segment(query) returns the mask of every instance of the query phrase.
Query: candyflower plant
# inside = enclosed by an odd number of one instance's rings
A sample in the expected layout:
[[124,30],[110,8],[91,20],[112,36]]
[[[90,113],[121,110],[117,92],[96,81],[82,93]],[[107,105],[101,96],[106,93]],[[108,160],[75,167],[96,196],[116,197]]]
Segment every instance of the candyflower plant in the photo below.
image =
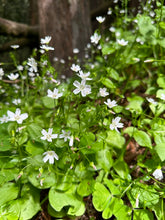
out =
[[[15,58],[16,48],[11,56],[16,70],[13,74],[18,77],[15,83],[7,83],[6,79],[10,74],[5,71],[5,66],[0,69],[0,135],[0,219],[24,220],[34,218],[38,213],[45,212],[55,219],[67,217],[71,219],[85,215],[90,219],[99,219],[137,220],[141,219],[148,220],[165,220],[164,185],[165,147],[165,121],[164,117],[165,103],[165,77],[163,73],[165,62],[165,6],[158,0],[154,10],[151,1],[147,1],[143,11],[138,13],[136,17],[131,16],[126,7],[127,1],[123,1],[124,11],[116,7],[108,12],[108,16],[118,15],[112,25],[104,33],[99,29],[91,36],[91,44],[87,46],[84,65],[78,62],[71,63],[70,67],[74,76],[66,81],[60,78],[50,63],[47,54],[51,37],[47,36],[41,40],[41,45],[39,52],[35,50],[32,56],[21,64]],[[92,215],[88,206],[89,202],[93,204],[94,210]],[[36,53],[40,53],[40,60],[36,59]],[[99,26],[104,25],[104,20]]]

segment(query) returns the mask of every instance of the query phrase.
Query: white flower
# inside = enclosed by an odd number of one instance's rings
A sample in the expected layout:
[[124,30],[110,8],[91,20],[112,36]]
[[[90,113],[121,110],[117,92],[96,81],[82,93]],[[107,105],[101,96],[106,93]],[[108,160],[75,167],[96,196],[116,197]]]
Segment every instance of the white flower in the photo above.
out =
[[58,93],[58,89],[55,88],[53,91],[53,93],[49,88],[47,91],[48,95],[47,96],[54,99],[57,99],[63,95],[63,93]]
[[42,45],[41,44],[40,49],[45,50],[45,51],[54,50],[54,48],[50,46],[46,45]]
[[47,140],[48,142],[52,142],[52,139],[54,139],[58,137],[58,135],[56,134],[52,134],[53,130],[54,129],[50,128],[49,127],[48,132],[44,129],[43,128],[41,132],[43,135],[44,136],[40,138],[43,140]]
[[7,123],[9,121],[9,117],[5,115],[3,115],[0,119],[1,125],[3,123]]
[[15,49],[19,48],[19,45],[11,45],[11,48]]
[[19,71],[22,71],[24,67],[22,65],[18,65],[17,68]]
[[107,102],[103,102],[110,108],[114,108],[112,107],[117,106],[116,101],[115,100],[111,101],[111,99],[107,99]]
[[110,27],[109,30],[111,32],[115,32],[116,31],[115,27]]
[[69,146],[73,146],[74,139],[72,134],[72,136],[70,137]]
[[113,9],[109,8],[108,9],[107,15],[111,15],[112,14],[112,10]]
[[47,163],[45,162],[49,161],[49,164],[54,164],[54,159],[58,160],[59,158],[57,154],[53,151],[49,151],[45,152],[42,154],[46,156],[43,158],[44,163]]
[[73,51],[74,55],[75,54],[79,53],[79,49],[78,48],[74,48]]
[[101,36],[96,33],[93,33],[95,34],[90,37],[91,43],[93,43],[98,44],[98,43],[101,38]]
[[64,130],[62,130],[62,134],[59,135],[59,138],[64,138],[64,142],[68,141],[66,140],[69,139],[70,141],[71,135],[70,137],[71,132],[69,130],[68,132]]
[[161,169],[157,169],[153,172],[152,176],[153,175],[155,179],[159,180],[159,181],[163,179],[163,173],[162,173]]
[[64,59],[60,59],[60,63],[64,64],[65,62],[65,60]]
[[0,70],[0,79],[1,81],[4,74],[4,71],[1,67]]
[[21,103],[21,99],[15,99],[11,102],[16,105],[17,105]]
[[16,80],[19,76],[19,74],[18,73],[14,74],[12,73],[9,75],[6,76],[11,80]]
[[75,72],[79,72],[81,69],[79,65],[72,64],[71,69],[71,70]]
[[91,93],[91,89],[90,85],[86,85],[85,83],[87,82],[84,80],[82,80],[80,84],[78,81],[74,81],[73,85],[76,87],[78,87],[72,92],[75,94],[79,94],[77,93],[81,92],[81,95],[84,97],[89,94]]
[[28,58],[28,60],[27,64],[31,67],[34,72],[37,72],[37,63],[34,58]]
[[122,46],[126,46],[128,43],[128,41],[126,41],[123,39],[119,40],[121,39],[117,39],[118,44],[120,44]]
[[99,94],[101,97],[105,97],[110,94],[106,91],[108,89],[106,88],[100,88],[99,90]]
[[165,100],[165,94],[161,94],[161,95],[160,99],[163,100]]
[[110,129],[113,130],[115,129],[118,133],[119,132],[117,128],[123,128],[123,123],[119,123],[119,122],[121,118],[122,117],[117,117],[114,119],[112,119],[112,123],[110,125]]
[[103,23],[105,19],[105,17],[99,16],[97,18],[96,16],[96,20],[100,23]]
[[15,113],[12,112],[8,110],[7,112],[8,118],[9,116],[9,121],[17,121],[18,124],[22,124],[23,120],[25,120],[28,116],[28,114],[26,113],[21,114],[21,110],[18,108],[17,108]]
[[154,99],[150,98],[146,97],[148,98],[146,98],[148,102],[153,104],[156,105],[158,104]]
[[45,38],[41,38],[41,44],[48,44],[50,42],[51,38],[51,36],[46,36]]
[[79,72],[79,74],[76,74],[83,80],[92,80],[92,78],[88,78],[88,77],[90,74],[90,72],[84,73],[83,72],[81,69]]

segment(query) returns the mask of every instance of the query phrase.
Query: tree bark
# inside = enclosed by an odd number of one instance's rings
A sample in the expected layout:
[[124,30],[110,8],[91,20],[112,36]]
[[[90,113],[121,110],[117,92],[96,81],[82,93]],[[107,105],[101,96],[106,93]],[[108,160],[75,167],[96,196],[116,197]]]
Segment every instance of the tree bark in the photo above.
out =
[[72,33],[71,28],[72,30],[71,20],[71,16],[69,10],[69,4],[67,0],[38,0],[39,18],[40,34],[40,38],[42,38],[48,35],[52,37],[52,39],[50,43],[50,46],[54,47],[55,51],[54,52],[50,52],[50,58],[52,61],[54,56],[55,56],[61,59],[67,60],[68,56],[72,56]]
[[92,32],[91,27],[90,13],[89,6],[89,1],[83,0],[70,0],[70,8],[72,23],[72,40],[73,48],[78,48],[80,52],[78,55],[78,56],[81,60],[84,56],[84,49],[89,41],[90,37]]
[[34,36],[35,38],[38,34],[38,26],[31,26],[24,24],[12,21],[2,18],[0,18],[0,34],[5,35],[10,35],[16,37],[20,36],[23,37],[29,37]]

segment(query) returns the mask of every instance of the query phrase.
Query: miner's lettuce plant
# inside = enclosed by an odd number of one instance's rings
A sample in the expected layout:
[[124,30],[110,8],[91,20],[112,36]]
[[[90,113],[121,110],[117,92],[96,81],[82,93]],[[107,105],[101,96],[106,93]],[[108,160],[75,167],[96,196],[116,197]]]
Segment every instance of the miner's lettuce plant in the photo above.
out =
[[[112,217],[119,220],[128,219],[163,220],[165,211],[164,197],[165,126],[164,114],[165,106],[165,78],[163,73],[165,61],[165,43],[164,39],[165,21],[165,7],[162,2],[157,1],[156,10],[151,9],[152,3],[148,1],[142,13],[138,13],[136,17],[131,16],[126,9],[123,14],[116,5],[114,10],[108,12],[108,16],[119,15],[108,31],[103,32],[102,26],[106,20],[99,17],[100,28],[91,37],[91,43],[87,47],[83,65],[76,61],[70,63],[70,68],[73,73],[73,77],[65,80],[60,77],[50,63],[46,52],[54,49],[48,45],[52,37],[41,38],[41,46],[39,50],[35,50],[29,59],[20,64],[16,57],[16,49],[10,54],[14,65],[13,74],[7,73],[0,67],[1,98],[0,103],[0,186],[0,219],[31,219],[47,204],[47,211],[52,217],[61,218],[67,216],[72,219],[85,213],[86,209],[86,200],[91,200],[95,209],[102,214],[103,219],[108,219]],[[41,60],[36,59],[38,52]],[[127,1],[123,1],[123,8]]]

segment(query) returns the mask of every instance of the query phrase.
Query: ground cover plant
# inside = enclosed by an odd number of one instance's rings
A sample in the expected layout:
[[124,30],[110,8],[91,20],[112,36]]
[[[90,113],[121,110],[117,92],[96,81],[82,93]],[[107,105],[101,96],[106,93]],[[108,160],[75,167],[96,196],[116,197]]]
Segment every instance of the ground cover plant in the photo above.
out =
[[165,219],[164,163],[165,159],[165,122],[164,118],[165,102],[165,78],[164,74],[165,56],[165,8],[162,1],[147,1],[136,16],[127,13],[126,0],[122,5],[124,10],[117,7],[108,10],[107,16],[115,16],[115,22],[107,29],[103,28],[106,17],[96,17],[101,26],[91,37],[91,44],[87,45],[84,64],[80,64],[75,55],[75,59],[71,61],[70,67],[73,72],[73,77],[68,79],[59,76],[55,69],[51,66],[46,52],[55,49],[49,46],[51,37],[47,36],[41,39],[41,45],[39,49],[35,49],[31,57],[21,65],[17,59],[17,45],[13,46],[13,51],[10,55],[15,67],[12,73],[5,72],[5,66],[10,64],[1,63],[0,74],[0,123],[0,216],[1,220],[34,219],[40,214],[40,219],[66,219],[88,219],[149,220],[156,219],[161,220]]

